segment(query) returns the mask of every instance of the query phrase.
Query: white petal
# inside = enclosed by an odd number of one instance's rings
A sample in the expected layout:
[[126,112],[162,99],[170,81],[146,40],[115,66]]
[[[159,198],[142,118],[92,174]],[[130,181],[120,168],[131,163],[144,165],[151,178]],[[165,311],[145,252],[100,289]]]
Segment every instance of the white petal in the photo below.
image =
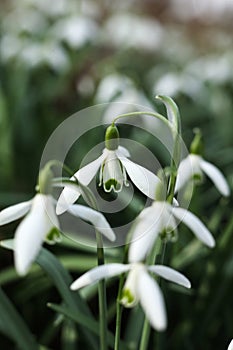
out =
[[[77,171],[71,179],[71,180],[75,180],[76,177],[84,186],[87,186],[91,181],[93,179],[106,156],[103,152],[103,154],[95,160]],[[56,210],[57,215],[60,215],[66,211],[67,211],[68,207],[72,204],[79,198],[80,194],[78,187],[75,189],[70,188],[70,186],[66,186],[63,190],[58,200]]]
[[124,157],[119,157],[119,158],[126,170],[126,171],[134,184],[142,192],[147,196],[153,199],[155,199],[156,192],[157,186],[161,184],[159,178],[150,171],[143,167],[135,163]]
[[14,250],[14,239],[8,239],[4,240],[1,240],[0,242],[0,246],[6,249],[13,250]]
[[229,196],[230,194],[230,189],[228,184],[224,176],[218,168],[212,164],[203,160],[201,160],[200,164],[201,168],[211,180],[212,180],[216,187],[223,196]]
[[108,238],[109,240],[114,241],[116,237],[112,229],[103,214],[91,208],[85,206],[79,205],[73,205],[69,207],[68,212],[75,216],[79,217],[84,220],[91,222],[97,230]]
[[214,247],[215,245],[215,241],[212,235],[202,222],[193,214],[190,212],[182,208],[173,208],[173,213],[175,217],[184,222],[196,236],[196,237],[209,247]]
[[68,207],[72,204],[78,199],[81,194],[78,189],[78,187],[75,189],[70,188],[70,186],[66,186],[61,193],[60,198],[59,196],[56,208],[56,214],[59,215],[60,215],[66,211],[67,211]]
[[31,200],[29,201],[24,202],[14,205],[2,210],[0,213],[0,225],[3,225],[11,222],[20,218],[26,214],[29,210],[32,202]]
[[227,350],[233,350],[233,339],[232,339],[229,345]]
[[74,175],[84,186],[87,186],[91,181],[97,173],[97,172],[100,167],[106,156],[105,152],[103,152],[103,154],[95,160],[85,166],[77,171]]
[[113,189],[115,193],[116,192],[121,192],[124,181],[124,176],[119,159],[117,158],[116,153],[115,151],[108,151],[108,154],[104,162],[104,164],[102,170],[102,179],[105,192],[109,192]]
[[177,271],[169,267],[162,265],[153,265],[155,266],[150,266],[149,265],[148,270],[170,281],[178,284],[187,288],[191,288],[191,284],[190,282],[184,275]]
[[149,276],[149,274],[145,271],[143,269],[138,277],[138,281],[137,290],[140,302],[145,313],[150,323],[153,328],[159,331],[165,330],[167,323],[165,305],[163,296],[159,286],[153,278]]
[[31,264],[35,259],[40,249],[44,239],[46,235],[55,225],[48,216],[51,212],[51,198],[45,195],[37,194],[33,199],[31,211],[29,213],[23,220],[18,227],[15,234],[14,246],[15,248],[15,263],[17,272],[21,275],[25,275],[29,268]]
[[177,177],[175,188],[175,193],[177,193],[192,177],[193,172],[191,160],[189,156],[182,160],[178,168]]
[[146,257],[150,250],[160,231],[160,219],[157,215],[156,209],[155,211],[153,207],[149,207],[144,209],[138,217],[132,229],[133,231],[131,242],[129,248],[129,255],[128,253],[130,263],[143,261]]
[[104,278],[110,278],[125,272],[129,270],[130,269],[130,265],[119,264],[117,263],[111,263],[113,264],[109,264],[98,266],[90,270],[76,280],[71,284],[71,290],[76,290],[91,284],[95,283]]
[[130,153],[129,152],[126,148],[122,146],[118,146],[118,149],[116,151],[117,156],[119,157],[123,156],[124,157],[130,157]]

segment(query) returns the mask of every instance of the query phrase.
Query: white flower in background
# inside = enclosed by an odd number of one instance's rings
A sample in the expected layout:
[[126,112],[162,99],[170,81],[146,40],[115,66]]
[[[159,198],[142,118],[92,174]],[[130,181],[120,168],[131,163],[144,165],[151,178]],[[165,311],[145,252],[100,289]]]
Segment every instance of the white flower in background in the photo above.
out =
[[193,154],[189,154],[186,158],[182,160],[179,166],[175,190],[176,193],[183,187],[191,180],[197,178],[201,179],[204,173],[210,178],[220,193],[224,196],[229,196],[230,192],[230,189],[227,182],[224,177],[222,173],[217,167],[210,163],[206,161],[199,155]]
[[[128,76],[116,73],[114,73],[106,76],[102,79],[98,87],[95,98],[96,103],[106,103],[106,101],[111,102],[106,107],[103,114],[103,121],[106,123],[112,123],[112,115],[118,115],[136,110],[141,111],[142,109],[154,111],[154,106],[150,102],[142,91],[136,86],[134,81],[128,77]],[[141,115],[133,122],[138,124],[140,126],[145,125],[149,128],[155,128],[159,126],[158,120],[152,117],[148,119],[148,116]],[[127,117],[124,119],[127,120]]]
[[170,235],[175,231],[178,224],[176,220],[183,222],[194,234],[197,238],[209,247],[214,247],[215,241],[213,237],[209,231],[199,219],[193,214],[187,210],[179,207],[174,206],[164,201],[155,201],[151,206],[144,209],[137,218],[132,229],[132,237],[129,249],[129,260],[132,262],[136,262],[144,260],[153,245],[159,234]]
[[71,288],[72,290],[76,290],[94,283],[104,278],[109,278],[129,271],[129,273],[124,287],[122,292],[121,303],[126,307],[134,307],[139,301],[152,327],[157,330],[161,331],[165,329],[167,324],[165,305],[162,292],[157,282],[150,276],[149,272],[156,274],[172,282],[176,283],[190,289],[191,285],[188,279],[180,273],[166,266],[159,265],[147,266],[141,263],[127,264],[114,263],[96,267],[86,273],[72,283]]
[[[60,240],[59,223],[55,212],[54,201],[53,197],[51,195],[41,194],[36,194],[34,198],[31,200],[8,207],[0,212],[0,226],[16,220],[26,215],[16,230],[14,241],[14,253],[16,270],[21,275],[25,275],[33,261],[34,261],[44,241],[51,244],[55,243]],[[115,239],[115,235],[103,214],[91,208],[81,205],[73,205],[68,208],[69,213],[91,223],[99,232],[106,236],[109,240],[114,241]]]
[[[132,47],[138,50],[157,51],[155,50],[160,49],[161,45],[164,35],[163,27],[155,19],[151,20],[144,18],[140,16],[133,15],[129,13],[119,14],[114,15],[106,22],[103,33],[103,40],[109,45],[122,48]],[[135,30],[132,36],[132,28]]]
[[233,339],[232,339],[229,345],[227,350],[233,350]]
[[[110,126],[106,132],[106,147],[100,157],[77,171],[71,179],[76,179],[85,186],[87,186],[95,176],[100,168],[100,183],[106,192],[110,192],[112,190],[115,192],[121,192],[123,185],[127,185],[127,180],[126,173],[128,174],[135,186],[147,196],[154,199],[155,197],[156,189],[160,182],[159,178],[145,168],[127,159],[130,155],[127,149],[118,145],[118,140],[119,134],[115,126]],[[81,193],[76,188],[74,189],[69,186],[65,186],[58,200],[56,211],[58,215],[64,213],[69,207],[72,204],[78,199]]]
[[14,241],[14,254],[16,270],[21,275],[25,275],[39,252],[44,240],[47,238],[50,243],[57,241],[60,237],[59,232],[56,231],[59,229],[59,223],[56,215],[52,197],[50,195],[40,194],[36,194],[34,198],[31,200],[8,207],[0,212],[0,226],[16,220],[26,215],[26,216],[16,229]]
[[83,16],[70,16],[58,22],[52,27],[51,32],[52,37],[56,38],[57,40],[61,40],[67,43],[71,48],[76,49],[80,48],[86,44],[95,40],[98,33],[98,28],[97,24],[93,19]]

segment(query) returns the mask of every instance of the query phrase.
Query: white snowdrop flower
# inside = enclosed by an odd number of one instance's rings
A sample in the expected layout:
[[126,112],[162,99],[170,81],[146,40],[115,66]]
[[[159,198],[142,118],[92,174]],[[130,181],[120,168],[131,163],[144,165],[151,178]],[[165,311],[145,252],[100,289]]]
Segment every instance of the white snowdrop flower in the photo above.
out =
[[197,177],[201,178],[204,173],[210,178],[220,193],[224,196],[230,196],[230,189],[228,184],[221,171],[215,166],[209,162],[205,161],[200,155],[190,154],[186,158],[182,160],[179,166],[175,190],[177,193],[182,187],[186,185],[188,181],[193,180],[191,179]]
[[[37,187],[42,192],[37,194],[30,200],[14,205],[2,210],[0,213],[0,226],[4,225],[21,218],[25,216],[17,228],[14,237],[14,253],[15,265],[17,272],[21,275],[25,275],[36,258],[44,241],[50,244],[58,242],[61,238],[59,230],[59,222],[55,210],[55,201],[51,195],[53,174],[50,169],[51,165],[50,162],[39,172],[39,183]],[[68,207],[68,212],[73,215],[91,223],[100,233],[106,236],[109,240],[114,241],[115,239],[115,235],[109,224],[103,215],[103,214],[91,208],[81,205],[72,205]]]
[[175,231],[177,226],[177,220],[181,221],[189,228],[199,240],[209,247],[214,247],[215,241],[212,235],[202,222],[193,214],[187,210],[170,204],[164,201],[155,201],[151,206],[144,209],[139,215],[135,221],[132,231],[132,237],[129,249],[129,260],[132,262],[136,262],[144,260],[152,247],[159,234],[163,234],[168,235]]
[[160,265],[147,266],[141,263],[126,264],[115,263],[99,266],[94,268],[89,271],[72,283],[71,288],[73,290],[77,290],[81,288],[97,282],[102,279],[116,276],[129,271],[122,293],[121,302],[125,307],[134,307],[139,301],[152,327],[159,331],[163,331],[167,325],[167,321],[165,304],[162,292],[157,282],[150,276],[149,272],[156,274],[170,281],[188,288],[192,287],[189,280],[182,274],[169,267]]
[[175,192],[177,192],[188,183],[191,179],[196,179],[200,180],[203,176],[203,173],[207,175],[212,181],[220,193],[224,196],[230,196],[230,189],[228,184],[221,171],[217,167],[210,163],[204,160],[204,159],[201,155],[203,151],[202,137],[201,133],[199,129],[195,129],[194,131],[196,135],[195,136],[190,147],[190,154],[186,158],[182,160],[178,168],[177,179],[176,183]]
[[95,39],[98,32],[98,28],[97,24],[93,19],[83,16],[71,16],[59,21],[51,30],[51,35],[58,39],[66,42],[72,49],[77,49],[89,42],[93,42]]
[[[156,189],[160,182],[159,178],[145,168],[127,159],[130,155],[126,148],[119,146],[119,134],[117,128],[112,125],[106,130],[106,147],[103,151],[102,155],[98,158],[77,171],[71,179],[76,179],[85,186],[87,186],[95,176],[100,168],[99,184],[103,186],[104,190],[109,193],[112,189],[115,192],[121,192],[123,185],[128,185],[126,173],[128,175],[137,188],[147,196],[154,199],[155,197]],[[74,189],[69,186],[65,186],[58,200],[56,211],[58,215],[64,213],[68,208],[72,204],[78,199],[81,193],[76,188]]]
[[[16,270],[21,275],[25,275],[38,254],[43,243],[45,241],[50,244],[60,241],[59,224],[55,211],[54,199],[51,195],[38,193],[31,200],[8,207],[0,212],[0,226],[11,222],[25,216],[16,230],[14,240],[14,253]],[[72,205],[68,208],[68,212],[73,215],[91,223],[98,231],[112,241],[115,241],[115,235],[112,229],[103,214],[91,208],[81,205]]]
[[233,350],[233,339],[232,339],[229,345],[227,350]]
[[14,254],[16,270],[21,275],[25,275],[33,261],[34,261],[45,239],[51,243],[54,243],[61,238],[58,231],[59,227],[59,223],[56,215],[52,197],[50,195],[42,194],[36,194],[34,198],[31,200],[8,207],[0,212],[0,226],[16,220],[26,215],[17,228],[15,233],[14,244]]

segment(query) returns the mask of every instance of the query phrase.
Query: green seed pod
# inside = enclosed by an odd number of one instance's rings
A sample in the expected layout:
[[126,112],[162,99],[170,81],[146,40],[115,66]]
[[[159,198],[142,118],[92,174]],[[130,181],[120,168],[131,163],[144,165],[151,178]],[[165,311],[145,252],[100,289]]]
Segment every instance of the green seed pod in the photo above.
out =
[[190,153],[198,155],[203,155],[204,147],[203,141],[202,134],[200,130],[201,129],[195,128],[194,131],[195,135],[190,147]]
[[52,183],[53,173],[50,168],[50,166],[46,166],[40,171],[39,175],[37,189],[40,193],[45,194],[50,194],[52,191]]
[[108,150],[112,150],[113,151],[117,149],[119,145],[119,134],[118,129],[115,125],[114,123],[107,128],[105,135],[105,145]]

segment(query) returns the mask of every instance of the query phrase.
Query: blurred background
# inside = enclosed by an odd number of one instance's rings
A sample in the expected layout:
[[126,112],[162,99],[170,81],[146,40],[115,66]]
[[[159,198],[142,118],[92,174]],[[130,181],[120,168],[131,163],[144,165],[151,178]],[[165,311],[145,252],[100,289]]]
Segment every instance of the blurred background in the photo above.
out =
[[[232,189],[233,121],[233,0],[152,0],[98,1],[58,0],[54,2],[46,0],[2,0],[0,5],[0,209],[29,198],[33,195],[42,152],[47,140],[55,128],[65,119],[79,110],[96,104],[114,101],[140,104],[164,113],[164,108],[153,99],[156,94],[166,94],[174,98],[180,109],[182,120],[184,141],[189,146],[193,136],[193,128],[198,126],[203,132],[205,143],[205,158],[221,168]],[[191,207],[203,220],[212,231],[219,243],[212,252],[194,241],[187,245],[184,235],[189,243],[192,235],[184,230],[183,241],[172,248],[173,254],[170,263],[190,277],[194,288],[190,295],[178,294],[169,286],[165,288],[170,327],[159,340],[160,349],[225,349],[233,333],[233,237],[232,203],[230,199],[221,199],[209,181],[196,190]],[[46,309],[48,299],[59,299],[51,282],[37,269],[24,279],[19,279],[15,274],[10,253],[1,249],[0,260],[1,265],[0,284],[19,310],[40,343],[52,349],[66,349],[65,342],[66,333],[61,331],[61,323],[53,333],[46,328],[53,320],[54,314]],[[76,274],[85,271],[85,266],[78,268],[75,258],[79,251],[69,247],[69,243],[54,250],[70,271]],[[0,239],[13,237],[15,224],[0,228]],[[0,340],[2,348],[15,349],[12,341],[2,334]],[[90,266],[95,264],[94,255],[88,260]],[[150,147],[150,139],[145,139],[145,145]]]

